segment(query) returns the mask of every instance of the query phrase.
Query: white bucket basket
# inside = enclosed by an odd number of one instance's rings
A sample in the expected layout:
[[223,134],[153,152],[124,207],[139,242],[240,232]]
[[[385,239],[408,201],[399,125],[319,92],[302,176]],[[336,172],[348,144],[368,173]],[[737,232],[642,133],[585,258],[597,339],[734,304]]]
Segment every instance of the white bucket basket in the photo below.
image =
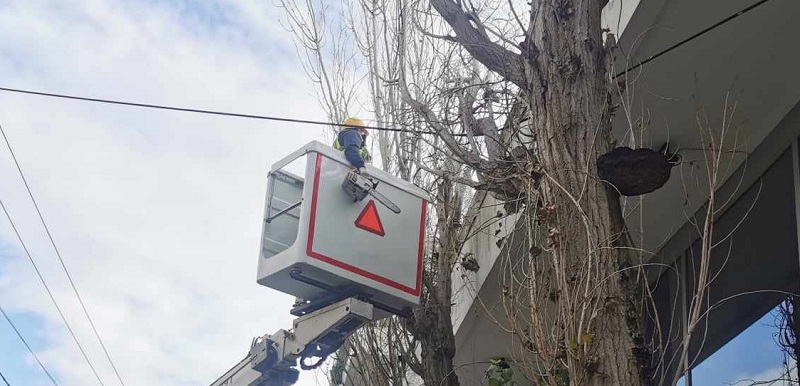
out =
[[[268,178],[268,186],[258,269],[258,283],[291,295],[310,300],[323,298],[327,295],[345,295],[362,296],[380,308],[390,312],[405,310],[418,304],[422,287],[422,269],[428,196],[426,192],[408,182],[369,166],[368,171],[378,183],[376,190],[400,207],[401,213],[394,213],[369,196],[361,201],[356,201],[342,189],[342,182],[352,168],[342,153],[315,141],[273,165]],[[281,169],[301,156],[306,158],[305,177],[301,178]]]

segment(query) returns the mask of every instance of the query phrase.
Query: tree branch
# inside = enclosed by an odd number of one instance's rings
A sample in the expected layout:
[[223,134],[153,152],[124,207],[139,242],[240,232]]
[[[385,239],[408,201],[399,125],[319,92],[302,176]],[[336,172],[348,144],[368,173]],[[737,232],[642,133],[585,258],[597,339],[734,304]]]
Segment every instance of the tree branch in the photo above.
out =
[[481,22],[466,13],[457,3],[451,0],[430,0],[430,4],[445,20],[453,29],[456,35],[455,39],[477,60],[489,69],[522,88],[526,88],[526,84],[523,60],[522,56],[513,52],[490,40],[487,34],[480,28],[475,27]]
[[[444,141],[446,146],[460,159],[475,169],[480,170],[483,162],[479,155],[471,152],[461,147],[447,128],[439,122],[435,114],[430,107],[415,99],[408,88],[405,77],[405,70],[401,70],[399,75],[400,77],[399,83],[402,99],[406,103],[414,110],[423,117],[426,123],[433,128],[437,135]],[[400,52],[401,58],[404,58],[405,51],[401,45]]]
[[456,183],[474,188],[478,187],[481,183],[474,181],[465,178],[461,178],[455,177],[450,173],[443,171],[433,169],[426,166],[420,162],[416,162],[416,166],[421,169],[433,175],[440,177],[444,177],[446,174],[448,179],[449,178]]

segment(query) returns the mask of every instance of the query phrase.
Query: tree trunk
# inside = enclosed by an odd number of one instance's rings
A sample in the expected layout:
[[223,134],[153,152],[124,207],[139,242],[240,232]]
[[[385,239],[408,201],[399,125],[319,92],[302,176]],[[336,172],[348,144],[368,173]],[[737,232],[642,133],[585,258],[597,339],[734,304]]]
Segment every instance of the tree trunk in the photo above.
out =
[[[431,5],[452,28],[455,34],[444,38],[456,42],[490,70],[518,86],[529,107],[531,130],[537,137],[525,154],[511,155],[519,160],[515,165],[531,165],[535,170],[513,170],[509,178],[516,179],[528,198],[528,210],[547,230],[546,258],[553,271],[548,290],[553,290],[554,315],[534,315],[538,299],[532,299],[531,329],[540,347],[533,347],[552,373],[540,375],[541,380],[553,386],[562,380],[554,380],[566,371],[571,385],[643,385],[649,381],[649,351],[644,347],[641,305],[645,282],[634,261],[635,256],[627,246],[627,238],[618,195],[597,178],[596,160],[611,148],[610,77],[607,67],[607,54],[602,42],[601,9],[607,0],[532,0],[529,24],[517,55],[507,40],[493,39],[475,11],[465,11],[463,2],[452,0],[429,0]],[[413,104],[451,148],[459,148],[441,125],[437,126],[430,110]],[[461,159],[479,170],[486,163],[473,160],[474,154]],[[536,270],[536,263],[531,261],[531,269]],[[466,153],[455,149],[454,154]]]
[[[602,385],[639,385],[647,383],[646,364],[648,360],[643,347],[640,299],[641,288],[636,271],[625,270],[633,264],[631,250],[621,249],[627,241],[618,195],[597,178],[596,159],[611,148],[611,135],[609,77],[600,26],[601,4],[596,0],[570,0],[552,3],[544,1],[533,14],[523,53],[528,96],[533,128],[537,136],[538,160],[542,173],[539,190],[542,200],[538,218],[547,227],[549,250],[562,275],[556,279],[562,300],[559,304],[564,330],[564,347],[582,346],[567,355],[571,384]],[[585,315],[594,311],[594,316]]]
[[424,278],[426,291],[423,297],[422,306],[415,309],[412,318],[407,321],[407,329],[421,344],[421,367],[415,370],[422,378],[426,386],[459,386],[459,381],[453,367],[453,358],[456,351],[454,334],[451,316],[452,278],[451,279],[452,266],[456,260],[458,240],[458,224],[461,219],[460,209],[462,202],[461,195],[453,189],[453,182],[444,178],[438,189],[436,201],[438,241],[431,262],[433,268],[425,272],[431,274]]
[[455,352],[455,342],[452,334],[441,333],[446,327],[450,326],[452,332],[452,327],[449,322],[444,325],[443,320],[440,320],[431,328],[435,328],[436,333],[429,333],[424,336],[421,342],[422,349],[421,356],[422,374],[420,374],[426,386],[459,386],[459,381],[457,376],[454,371],[453,363],[453,359]]

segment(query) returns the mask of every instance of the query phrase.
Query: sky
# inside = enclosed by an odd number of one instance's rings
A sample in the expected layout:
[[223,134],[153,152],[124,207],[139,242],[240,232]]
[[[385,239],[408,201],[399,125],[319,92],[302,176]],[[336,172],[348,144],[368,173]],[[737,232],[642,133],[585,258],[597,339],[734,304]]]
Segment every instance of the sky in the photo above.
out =
[[[777,331],[775,314],[776,310],[764,315],[764,316],[692,370],[693,385],[731,385],[748,386],[753,383],[747,380],[767,381],[785,379],[782,363],[784,356],[776,344],[774,335]],[[797,385],[796,381],[792,383],[784,380],[780,380],[770,385],[775,386],[784,386]],[[796,372],[793,371],[791,379],[796,380]]]
[[[207,385],[245,356],[253,337],[291,327],[291,297],[256,284],[255,278],[267,173],[272,163],[312,140],[324,140],[323,127],[159,111],[0,93],[0,120],[75,283],[126,385]],[[0,0],[0,86],[123,100],[319,120],[325,120],[288,35],[277,23],[281,11],[268,1],[120,1]],[[0,216],[0,303],[61,386],[98,384],[65,328],[4,216]],[[38,266],[105,385],[118,384],[53,252],[7,149],[0,147],[0,195]],[[51,384],[4,319],[0,319],[0,370],[13,386]],[[299,385],[316,385],[314,374],[304,374]]]
[[[94,104],[0,92],[0,119],[70,273],[126,385],[207,385],[245,356],[253,337],[290,327],[292,297],[255,284],[255,278],[267,173],[271,164],[311,140],[326,140],[321,127]],[[107,0],[4,0],[0,2],[0,86],[122,100],[318,120],[326,120],[300,64],[288,33],[278,25],[280,10],[271,1]],[[54,308],[6,219],[0,216],[0,303],[60,385],[91,385],[98,383]],[[70,324],[105,384],[117,384],[116,378],[88,324],[38,218],[7,149],[0,147],[0,196]],[[699,366],[694,384],[719,385],[741,378],[768,374],[781,364],[765,322],[756,324],[720,353]],[[51,384],[6,322],[0,318],[0,369],[12,386]],[[316,374],[305,372],[298,385],[326,384]],[[763,347],[765,355],[752,356],[752,347]]]

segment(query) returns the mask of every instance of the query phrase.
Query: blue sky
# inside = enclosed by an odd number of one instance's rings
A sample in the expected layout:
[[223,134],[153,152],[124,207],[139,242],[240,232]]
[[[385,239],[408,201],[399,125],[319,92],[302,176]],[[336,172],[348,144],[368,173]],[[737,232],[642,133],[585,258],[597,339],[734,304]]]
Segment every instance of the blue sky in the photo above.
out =
[[[51,383],[35,362],[34,358],[29,354],[23,343],[17,336],[10,325],[4,319],[0,319],[1,324],[0,331],[0,346],[5,349],[0,351],[0,370],[11,384],[44,385]],[[48,341],[44,338],[45,328],[40,317],[32,313],[17,312],[9,315],[29,345],[36,351],[48,349]]]
[[[782,370],[783,354],[775,342],[773,336],[777,331],[775,327],[775,317],[772,313],[768,313],[713,355],[697,366],[692,372],[694,385],[728,385],[744,379],[770,380],[770,376],[777,374]],[[783,386],[785,383],[776,383],[775,386]],[[740,385],[747,385],[750,383],[743,383]]]

